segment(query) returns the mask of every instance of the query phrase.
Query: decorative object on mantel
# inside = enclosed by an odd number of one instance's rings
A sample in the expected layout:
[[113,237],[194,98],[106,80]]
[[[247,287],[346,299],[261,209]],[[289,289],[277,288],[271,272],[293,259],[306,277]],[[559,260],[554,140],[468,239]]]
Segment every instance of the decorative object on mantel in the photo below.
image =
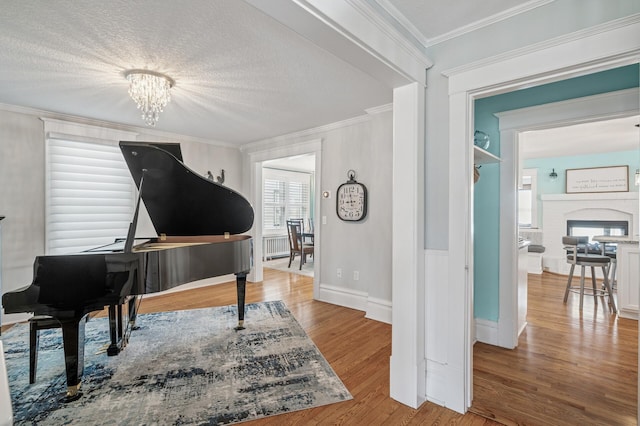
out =
[[365,186],[355,180],[356,172],[350,169],[347,173],[349,181],[338,186],[336,200],[336,209],[338,217],[344,221],[361,221],[366,217],[367,211],[367,190]]
[[138,69],[125,71],[124,77],[129,81],[130,85],[128,92],[131,97],[136,103],[138,108],[142,113],[142,118],[148,126],[154,126],[157,122],[160,114],[171,99],[170,94],[170,90],[175,84],[174,80],[163,74],[153,71]]
[[555,168],[552,168],[552,172],[549,175],[550,180],[553,181],[557,180],[558,176],[559,175],[555,172]]
[[477,130],[474,133],[474,145],[479,147],[485,150],[489,148],[490,144],[490,137],[485,133],[481,131]]
[[601,167],[574,169],[566,169],[566,193],[589,193],[612,192],[629,192],[629,173],[627,164],[622,166]]

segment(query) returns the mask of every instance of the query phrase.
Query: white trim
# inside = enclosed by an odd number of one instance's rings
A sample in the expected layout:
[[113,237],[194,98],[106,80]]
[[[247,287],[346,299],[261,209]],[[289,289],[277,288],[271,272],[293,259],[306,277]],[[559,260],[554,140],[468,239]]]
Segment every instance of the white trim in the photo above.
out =
[[370,115],[373,115],[391,111],[393,110],[393,103],[388,103],[390,104],[386,104],[375,107],[365,109],[365,112]]
[[498,322],[479,318],[475,318],[475,337],[476,341],[492,345],[499,345],[499,338],[498,336],[499,332],[498,328],[499,328]]
[[377,0],[377,3],[403,27],[417,40],[421,43],[424,48],[458,37],[476,30],[510,18],[538,7],[543,6],[555,0],[533,0],[500,12],[493,15],[455,29],[446,33],[430,38],[425,37],[423,33],[415,27],[413,23],[388,0]]
[[366,309],[366,313],[365,318],[371,319],[389,324],[391,324],[392,320],[392,303],[390,300],[386,300],[372,297],[368,296],[367,299]]
[[319,296],[316,300],[362,311],[366,311],[367,307],[367,300],[368,296],[366,292],[346,288],[323,283],[319,285]]
[[[516,348],[519,333],[518,326],[518,297],[516,284],[518,280],[518,239],[517,213],[517,200],[513,196],[517,188],[519,159],[518,133],[528,130],[561,126],[605,119],[636,115],[640,109],[640,87],[623,90],[547,104],[502,112],[495,114],[499,119],[502,165],[500,172],[500,250],[499,283],[499,319],[498,323],[499,337],[497,345],[506,348]],[[637,193],[603,194],[611,199],[628,196],[637,198]],[[568,194],[546,194],[542,199],[565,199]],[[593,194],[571,194],[568,196],[581,195],[581,199],[593,199]],[[550,263],[549,257],[545,262]]]
[[425,124],[425,89],[419,83],[413,83],[394,90],[393,115],[393,177],[392,192],[392,353],[390,365],[390,397],[415,409],[426,400],[425,345],[425,311],[424,260],[424,226],[425,222],[424,203],[424,146]]
[[550,128],[573,124],[577,124],[607,119],[619,118],[637,115],[640,110],[640,88],[631,88],[622,90],[578,98],[547,104],[501,112],[494,114],[499,120],[500,130],[517,130],[518,132]]
[[[167,141],[194,142],[203,143],[211,145],[238,149],[237,144],[221,141],[208,139],[162,131],[155,129],[141,127],[105,121],[66,114],[27,107],[0,103],[0,110],[39,117],[43,120],[71,122],[76,124],[100,127],[120,131],[132,133],[136,135],[143,134],[153,136],[157,136]],[[128,137],[127,140],[136,140],[136,137]]]
[[[254,224],[250,232],[255,242],[261,240],[263,234],[262,215],[262,166],[264,161],[280,158],[310,153],[315,155],[314,188],[315,202],[314,218],[320,218],[321,190],[322,179],[321,172],[322,138],[316,138],[311,140],[290,144],[283,146],[259,144],[246,148],[245,164],[243,165],[244,181],[247,185],[245,192],[254,208]],[[314,241],[314,298],[318,298],[319,294],[322,230],[322,221],[316,220],[314,224],[316,237]],[[253,244],[253,251],[254,265],[248,277],[249,282],[261,282],[263,277],[262,244]],[[252,152],[247,148],[253,148]]]
[[[449,154],[450,158],[449,179],[455,184],[450,186],[450,199],[463,198],[458,204],[450,200],[449,243],[449,252],[468,254],[473,240],[467,238],[467,234],[458,230],[470,231],[472,217],[468,205],[472,205],[471,181],[459,179],[459,170],[471,170],[472,160],[468,154],[473,126],[473,101],[480,96],[504,93],[518,87],[530,87],[548,81],[557,81],[576,75],[582,75],[624,64],[637,63],[640,45],[640,15],[635,15],[629,19],[616,21],[621,26],[600,26],[593,31],[584,31],[570,37],[559,38],[552,43],[539,44],[520,52],[516,56],[508,55],[473,66],[467,66],[445,73],[449,78],[450,105],[449,110]],[[450,259],[450,280],[447,284],[450,290],[450,296],[459,303],[464,300],[465,315],[473,313],[472,299],[465,299],[463,295],[468,288],[473,286],[473,278],[465,274],[471,263],[459,255]],[[450,407],[463,413],[471,404],[473,371],[471,362],[466,362],[463,382],[457,377],[452,377],[458,396],[464,396],[464,406]],[[448,335],[449,340],[456,342],[454,346],[468,358],[472,357],[471,339],[462,329]],[[452,321],[460,322],[460,313],[453,309],[448,318]],[[455,185],[456,180],[460,181],[461,185]]]
[[451,393],[448,397],[446,406],[462,414],[471,406],[472,393],[473,361],[472,345],[474,337],[473,306],[473,238],[470,219],[473,211],[473,200],[472,196],[473,180],[471,173],[473,165],[473,144],[467,142],[473,140],[473,125],[465,119],[473,116],[473,103],[468,93],[455,93],[449,97],[450,117],[464,116],[465,120],[458,122],[450,119],[449,124],[449,239],[449,253],[447,295],[448,302],[446,316],[449,327],[440,339],[447,342],[447,350],[450,357],[446,373]]
[[563,194],[541,194],[541,201],[593,201],[594,199],[603,200],[639,200],[639,192],[617,192],[615,193],[585,193]]
[[414,81],[420,82],[424,86],[426,82],[426,70],[434,64],[420,47],[408,41],[398,29],[378,16],[374,8],[363,0],[307,0],[277,1],[245,0],[250,4],[337,57],[393,88],[402,86]]
[[[640,13],[629,16],[521,48],[447,70],[442,71],[443,75],[450,78],[449,93],[464,92],[472,92],[476,95],[484,95],[504,93],[515,89],[565,79],[635,62],[640,51],[636,41],[640,35],[637,28],[640,21]],[[578,50],[584,59],[582,67],[576,68],[571,58],[575,57]],[[554,51],[557,56],[550,60],[546,52]],[[507,74],[513,74],[507,83],[503,78]],[[482,86],[478,86],[478,81],[482,81]]]

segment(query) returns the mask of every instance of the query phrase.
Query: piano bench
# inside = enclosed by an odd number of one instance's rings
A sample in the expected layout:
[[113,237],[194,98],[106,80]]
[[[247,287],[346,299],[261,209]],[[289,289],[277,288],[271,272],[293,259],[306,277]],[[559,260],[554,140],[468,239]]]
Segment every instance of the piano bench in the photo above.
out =
[[39,331],[41,330],[61,327],[59,321],[52,317],[41,315],[39,316],[34,316],[29,319],[30,337],[30,352],[29,375],[29,383],[31,384],[35,383],[35,380],[37,368],[37,357],[39,341]]

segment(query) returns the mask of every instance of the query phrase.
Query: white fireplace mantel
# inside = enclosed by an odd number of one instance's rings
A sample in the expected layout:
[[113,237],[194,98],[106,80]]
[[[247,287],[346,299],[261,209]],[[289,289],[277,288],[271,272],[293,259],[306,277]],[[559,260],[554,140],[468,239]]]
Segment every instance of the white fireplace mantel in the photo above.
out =
[[638,192],[620,192],[618,193],[590,193],[568,194],[547,194],[541,195],[542,205],[542,214],[543,244],[546,248],[543,258],[543,266],[545,270],[562,274],[568,274],[568,269],[562,248],[562,236],[567,234],[567,220],[624,220],[629,222],[629,235],[638,235],[638,212],[639,208],[638,199]]
[[587,201],[610,200],[638,200],[639,192],[608,192],[604,193],[586,193],[564,194],[541,194],[541,201]]

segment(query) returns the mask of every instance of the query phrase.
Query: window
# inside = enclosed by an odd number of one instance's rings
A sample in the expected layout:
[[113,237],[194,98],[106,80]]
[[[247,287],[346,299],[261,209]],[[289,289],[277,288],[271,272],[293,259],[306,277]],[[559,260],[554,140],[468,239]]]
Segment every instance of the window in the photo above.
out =
[[518,223],[521,228],[538,228],[537,209],[537,169],[524,169],[522,172],[521,187],[518,191]]
[[125,237],[134,211],[134,185],[120,149],[115,142],[103,143],[75,141],[49,137],[47,141],[46,204],[46,250],[49,255],[75,253],[102,245],[112,243],[117,237]]
[[290,218],[298,218],[309,219],[310,211],[310,196],[311,174],[307,173],[267,168],[263,168],[263,226],[265,233],[279,234],[283,233],[286,234],[286,220]]

